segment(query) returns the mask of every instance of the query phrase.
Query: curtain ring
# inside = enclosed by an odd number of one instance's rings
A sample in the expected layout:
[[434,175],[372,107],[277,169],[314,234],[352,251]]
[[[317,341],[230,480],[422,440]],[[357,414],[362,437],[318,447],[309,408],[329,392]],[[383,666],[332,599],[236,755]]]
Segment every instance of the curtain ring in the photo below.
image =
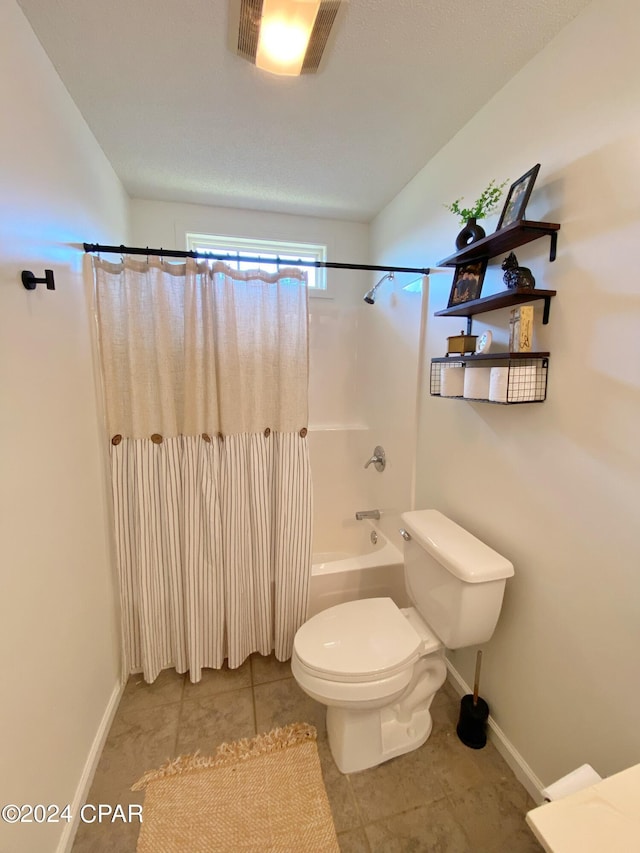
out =
[[122,436],[121,434],[117,434],[112,437],[111,442],[112,445],[116,446],[120,444],[122,440]]
[[265,437],[269,437],[271,433],[271,429],[267,427],[264,431],[264,435]]
[[302,438],[306,437],[308,431],[306,427],[302,427],[304,428],[300,429],[299,434]]
[[205,442],[210,443],[211,443],[211,438],[209,434],[205,433],[203,433],[202,436],[202,438]]
[[160,434],[151,434],[151,441],[155,444],[161,444],[163,441],[163,436]]

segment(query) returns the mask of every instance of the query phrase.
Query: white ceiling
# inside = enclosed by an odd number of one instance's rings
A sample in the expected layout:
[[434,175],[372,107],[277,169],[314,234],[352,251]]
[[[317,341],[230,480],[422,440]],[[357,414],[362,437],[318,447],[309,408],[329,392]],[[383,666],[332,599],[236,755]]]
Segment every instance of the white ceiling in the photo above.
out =
[[83,115],[131,197],[269,210],[368,222],[426,163],[531,57],[588,3],[583,0],[350,0],[320,73],[291,79],[268,75],[228,50],[226,0],[17,0]]

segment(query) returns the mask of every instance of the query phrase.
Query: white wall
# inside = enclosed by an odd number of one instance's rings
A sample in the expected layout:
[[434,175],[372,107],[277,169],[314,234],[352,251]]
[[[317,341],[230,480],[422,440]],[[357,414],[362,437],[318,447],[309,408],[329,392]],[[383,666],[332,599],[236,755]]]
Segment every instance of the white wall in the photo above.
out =
[[[367,486],[370,481],[362,467],[369,454],[368,426],[364,414],[361,377],[358,360],[358,342],[362,318],[367,311],[362,296],[370,286],[370,275],[361,271],[327,270],[327,296],[310,298],[310,366],[309,439],[314,489],[314,552],[337,550],[343,547],[356,510],[365,507]],[[368,255],[368,226],[357,223],[253,211],[141,200],[131,202],[132,240],[134,245],[185,249],[187,232],[326,244],[329,261],[366,263]]]
[[[548,399],[545,403],[507,407],[429,397],[425,381],[421,398],[416,504],[439,508],[514,561],[516,574],[509,583],[497,632],[485,650],[481,688],[501,729],[545,785],[585,761],[605,775],[640,761],[640,729],[636,721],[640,697],[640,521],[638,508],[640,445],[638,441],[640,366],[637,343],[640,320],[640,293],[634,258],[639,239],[640,157],[640,73],[636,54],[640,35],[640,7],[621,0],[596,0],[526,67],[421,171],[372,224],[372,262],[393,253],[398,262],[431,264],[453,252],[458,223],[441,205],[463,195],[471,202],[492,178],[514,180],[538,161],[543,165],[527,213],[529,218],[560,222],[558,260],[549,264],[547,239],[517,250],[519,261],[532,268],[540,288],[557,289],[548,326],[542,328],[537,306],[537,348],[551,350]],[[447,304],[451,277],[431,276],[425,360],[445,353],[447,335],[458,333],[462,322],[431,316]],[[468,683],[472,683],[475,649],[450,656]],[[508,310],[479,317],[473,328],[506,329]],[[483,295],[503,288],[498,257],[487,274]]]
[[[0,803],[67,803],[73,801],[103,717],[119,681],[119,646],[106,519],[106,495],[90,340],[90,320],[83,288],[80,243],[84,240],[121,241],[126,235],[127,197],[14,0],[0,0],[0,97],[4,119],[0,143],[0,362],[1,526],[0,639],[3,687],[0,705]],[[17,853],[55,851],[67,824],[0,825],[0,848]],[[25,291],[19,272],[27,268],[42,276],[44,268],[54,269],[56,290]]]

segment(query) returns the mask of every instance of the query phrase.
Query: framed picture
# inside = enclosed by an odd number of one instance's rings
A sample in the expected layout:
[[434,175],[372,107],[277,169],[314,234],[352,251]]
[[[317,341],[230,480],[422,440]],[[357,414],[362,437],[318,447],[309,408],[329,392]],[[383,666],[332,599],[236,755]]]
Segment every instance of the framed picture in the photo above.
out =
[[486,258],[478,261],[465,263],[458,266],[456,268],[449,299],[448,308],[477,299],[480,297],[488,260]]
[[539,163],[515,182],[511,186],[505,202],[503,210],[496,230],[498,231],[523,218],[528,201],[540,167]]

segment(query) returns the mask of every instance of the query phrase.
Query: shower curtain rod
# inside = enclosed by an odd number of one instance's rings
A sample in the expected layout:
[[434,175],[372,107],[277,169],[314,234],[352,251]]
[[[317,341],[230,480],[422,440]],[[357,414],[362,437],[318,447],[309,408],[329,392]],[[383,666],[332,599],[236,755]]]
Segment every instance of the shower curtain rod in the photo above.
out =
[[[84,243],[84,252],[93,253],[140,255],[181,258],[199,258],[212,260],[235,261],[254,263],[267,262],[265,257],[236,254],[230,257],[229,254],[220,254],[204,252],[156,249],[136,247],[118,246]],[[345,269],[373,271],[419,273],[425,275],[430,275],[430,268],[422,268],[342,263],[324,261],[282,260],[278,257],[275,263],[284,265],[334,269]]]

